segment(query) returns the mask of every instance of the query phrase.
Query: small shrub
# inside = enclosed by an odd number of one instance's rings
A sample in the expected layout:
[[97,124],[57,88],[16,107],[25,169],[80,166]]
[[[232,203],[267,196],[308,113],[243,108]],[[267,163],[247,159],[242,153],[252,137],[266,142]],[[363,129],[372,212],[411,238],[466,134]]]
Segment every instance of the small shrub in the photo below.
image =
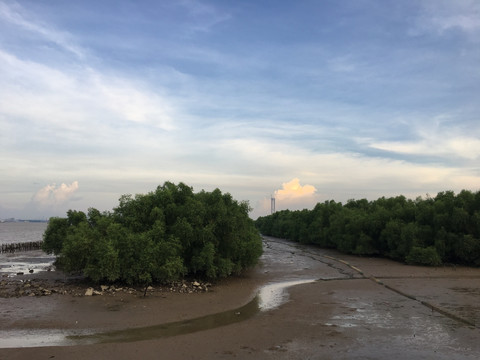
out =
[[409,254],[406,258],[406,262],[409,264],[421,265],[432,266],[438,266],[442,264],[441,259],[436,250],[434,246],[430,246],[425,248],[417,247],[412,248]]

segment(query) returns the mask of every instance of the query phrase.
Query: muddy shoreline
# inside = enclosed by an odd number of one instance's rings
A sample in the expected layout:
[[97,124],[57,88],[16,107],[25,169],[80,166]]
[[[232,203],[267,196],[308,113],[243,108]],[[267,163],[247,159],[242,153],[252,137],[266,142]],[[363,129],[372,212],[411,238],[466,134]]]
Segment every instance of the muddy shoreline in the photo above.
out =
[[[266,238],[265,252],[259,265],[239,277],[222,281],[212,286],[211,291],[181,294],[177,292],[153,291],[144,298],[136,293],[121,292],[105,296],[79,296],[55,293],[49,296],[24,296],[16,298],[0,298],[1,313],[0,332],[6,334],[18,331],[45,329],[67,332],[88,330],[107,331],[137,328],[191,319],[236,309],[250,302],[262,285],[272,282],[313,278],[318,281],[288,288],[289,300],[276,309],[259,313],[246,320],[215,328],[171,337],[124,342],[87,345],[0,349],[0,359],[65,358],[71,359],[102,358],[128,359],[141,357],[153,360],[167,354],[170,359],[254,358],[261,359],[382,359],[387,357],[391,359],[477,359],[480,349],[480,309],[478,305],[480,269],[466,268],[429,268],[409,266],[382,259],[358,258],[312,247],[286,243],[281,240]],[[429,307],[424,303],[433,304],[471,322],[466,324]]]

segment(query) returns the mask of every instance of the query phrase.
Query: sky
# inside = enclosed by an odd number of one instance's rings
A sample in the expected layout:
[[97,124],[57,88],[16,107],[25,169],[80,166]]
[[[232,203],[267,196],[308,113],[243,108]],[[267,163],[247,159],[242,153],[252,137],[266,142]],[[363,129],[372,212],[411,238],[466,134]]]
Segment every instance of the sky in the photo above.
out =
[[398,196],[415,197],[435,196],[439,191],[468,189],[477,192],[480,188],[480,0],[328,0],[270,1],[196,0],[129,1],[0,0],[0,217],[47,219],[51,216],[64,216],[67,209],[87,210],[90,206],[106,212],[117,206],[121,194],[147,194],[166,181],[185,183],[197,191],[219,189],[237,200],[250,202],[252,218],[270,214],[270,196],[276,197],[276,210],[312,208],[317,202]]

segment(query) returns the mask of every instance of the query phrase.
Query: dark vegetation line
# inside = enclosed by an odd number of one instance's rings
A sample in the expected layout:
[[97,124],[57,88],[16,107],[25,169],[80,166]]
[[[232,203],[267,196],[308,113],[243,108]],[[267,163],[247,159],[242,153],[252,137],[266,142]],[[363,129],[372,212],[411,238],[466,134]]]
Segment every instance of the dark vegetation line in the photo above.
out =
[[248,214],[250,210],[248,203],[235,201],[229,193],[224,194],[218,189],[208,192],[193,193],[193,189],[182,183],[176,185],[168,181],[149,194],[123,195],[119,201],[119,205],[110,212],[102,213],[92,207],[87,212],[68,210],[66,218],[51,218],[44,234],[43,250],[56,255],[56,266],[67,273],[80,273],[95,282],[123,282],[128,284],[147,285],[153,282],[165,283],[175,281],[185,276],[194,276],[198,278],[216,279],[238,273],[256,263],[262,252],[261,238]]
[[258,218],[254,223],[262,234],[306,244],[315,244],[325,248],[331,248],[350,254],[386,257],[411,264],[435,266],[450,263],[472,266],[480,266],[480,191],[475,192],[463,190],[457,195],[452,191],[439,192],[435,198],[428,197],[411,200],[403,196],[388,198],[383,197],[373,201],[363,200],[350,200],[345,204],[331,200],[317,204],[313,210],[292,211],[288,210],[280,211],[268,216]]

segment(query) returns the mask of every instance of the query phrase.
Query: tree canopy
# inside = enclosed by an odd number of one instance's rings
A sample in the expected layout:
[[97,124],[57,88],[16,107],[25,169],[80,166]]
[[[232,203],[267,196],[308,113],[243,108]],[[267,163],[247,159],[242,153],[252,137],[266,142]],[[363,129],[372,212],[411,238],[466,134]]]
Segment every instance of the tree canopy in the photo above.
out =
[[182,183],[176,185],[168,181],[149,194],[123,195],[119,200],[119,205],[110,212],[101,212],[91,207],[86,214],[80,211],[68,210],[66,218],[51,218],[44,234],[43,251],[57,255],[56,266],[68,273],[80,272],[95,282],[106,281],[120,281],[129,284],[148,284],[152,282],[171,282],[187,275],[213,279],[240,273],[244,269],[255,264],[262,252],[261,238],[248,214],[250,210],[248,203],[235,201],[229,193],[222,194],[219,189],[209,192],[194,193],[192,188]]
[[403,196],[388,198],[383,197],[374,201],[360,200],[350,200],[345,204],[329,201],[317,204],[313,210],[291,211],[285,210],[256,219],[256,225],[262,234],[290,239],[297,242],[315,244],[328,248],[334,248],[346,253],[361,255],[378,255],[413,264],[431,265],[435,266],[444,263],[455,263],[480,267],[480,191],[475,193],[463,189],[459,194],[455,195],[453,191],[439,192],[435,198],[427,197],[410,200]]

